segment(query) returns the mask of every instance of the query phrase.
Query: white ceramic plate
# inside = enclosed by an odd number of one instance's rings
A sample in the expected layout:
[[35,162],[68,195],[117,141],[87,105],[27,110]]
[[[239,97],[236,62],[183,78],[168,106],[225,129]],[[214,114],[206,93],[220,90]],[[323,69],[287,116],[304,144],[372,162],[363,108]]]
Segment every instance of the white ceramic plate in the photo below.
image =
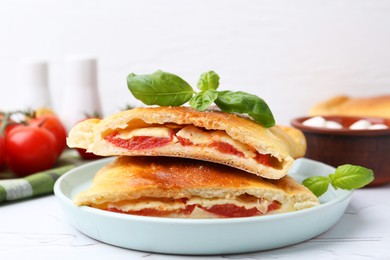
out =
[[[347,191],[330,189],[320,199],[321,205],[300,211],[275,215],[242,218],[222,219],[181,219],[135,216],[104,211],[84,206],[79,208],[73,204],[72,198],[81,191],[87,189],[91,183],[92,178],[98,170],[113,158],[108,158],[89,163],[74,169],[59,178],[55,185],[54,190],[70,223],[77,229],[88,236],[100,241],[110,244],[126,248],[144,251],[173,254],[189,254],[194,255],[239,253],[266,250],[290,245],[304,241],[319,235],[329,229],[340,219],[347,207],[353,192]],[[314,161],[306,159],[297,159],[289,174],[300,182],[307,177],[315,175],[326,175],[334,171],[333,167]]]

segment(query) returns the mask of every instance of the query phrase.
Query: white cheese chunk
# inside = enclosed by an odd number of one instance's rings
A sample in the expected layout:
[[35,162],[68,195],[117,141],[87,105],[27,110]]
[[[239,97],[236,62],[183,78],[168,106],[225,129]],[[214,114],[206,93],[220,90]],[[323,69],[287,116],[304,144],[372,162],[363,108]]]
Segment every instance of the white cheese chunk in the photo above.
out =
[[232,146],[237,150],[243,153],[246,157],[250,158],[256,156],[254,149],[249,148],[248,146],[237,141],[233,139],[223,131],[211,131],[207,132],[193,126],[187,126],[177,132],[176,136],[190,140],[194,145],[208,145],[213,142],[223,142],[228,144]]
[[210,213],[210,212],[205,211],[198,207],[195,207],[193,211],[188,216],[188,218],[197,219],[205,219],[214,218],[218,218],[218,215]]
[[331,129],[342,129],[343,127],[342,125],[334,121],[326,121],[324,127]]
[[228,143],[229,144],[235,148],[237,150],[241,152],[245,155],[245,157],[251,158],[256,156],[255,151],[254,149],[250,149],[248,146],[237,141],[236,141],[229,136],[225,134],[225,136],[221,136],[219,139],[220,142]]
[[304,121],[302,124],[306,126],[317,127],[324,127],[326,122],[325,118],[324,118],[320,116],[315,116],[317,117],[313,117]]
[[361,130],[368,129],[371,125],[371,123],[367,120],[358,120],[349,127],[352,130]]
[[125,140],[128,140],[135,136],[146,136],[162,138],[170,138],[171,133],[171,129],[170,129],[166,127],[148,127],[146,128],[142,128],[123,131],[122,131],[118,133],[118,137]]
[[373,130],[388,129],[389,127],[387,125],[383,124],[374,124],[370,126],[369,129]]
[[196,127],[192,126],[187,126],[185,127],[176,133],[176,136],[190,140],[194,145],[201,145],[208,144],[210,141],[210,135],[207,133]]

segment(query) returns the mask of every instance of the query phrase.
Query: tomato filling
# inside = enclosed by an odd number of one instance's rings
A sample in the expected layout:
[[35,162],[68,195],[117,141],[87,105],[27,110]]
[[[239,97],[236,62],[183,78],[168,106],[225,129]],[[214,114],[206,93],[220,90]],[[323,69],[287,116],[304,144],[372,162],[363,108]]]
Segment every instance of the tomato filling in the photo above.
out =
[[[150,208],[134,211],[136,210],[125,211],[115,208],[108,208],[105,210],[112,212],[127,214],[145,216],[154,216],[161,217],[166,216],[171,214],[175,214],[190,215],[196,206],[203,210],[219,216],[225,218],[249,217],[263,215],[256,207],[248,209],[241,206],[237,206],[233,204],[221,204],[219,205],[215,205],[211,207],[204,207],[197,205],[186,205],[185,209],[173,210],[169,210],[169,211]],[[267,212],[275,210],[280,209],[281,205],[278,201],[273,201],[268,207]]]
[[149,208],[144,209],[135,211],[136,210],[125,211],[115,208],[107,208],[107,211],[125,214],[137,215],[142,216],[154,216],[161,217],[176,213],[179,214],[187,215],[191,214],[195,207],[195,205],[187,205],[186,208],[177,210],[171,210],[167,211],[157,209]]
[[212,142],[209,146],[214,148],[219,151],[223,153],[235,155],[240,157],[244,157],[244,155],[243,153],[239,151],[231,145],[227,143],[223,142]]
[[108,142],[112,143],[117,146],[123,148],[130,150],[141,150],[159,147],[165,146],[166,145],[172,141],[173,137],[172,135],[168,138],[155,137],[149,136],[135,136],[128,140],[122,139],[118,137],[116,132],[113,133],[108,135],[104,138]]
[[[183,146],[189,146],[194,145],[190,139],[184,138],[175,134],[176,131],[172,131],[168,138],[164,137],[144,136],[134,136],[129,139],[123,139],[119,137],[117,132],[114,132],[104,137],[105,140],[119,147],[127,149],[131,151],[142,150],[156,148],[165,146],[172,142],[174,137],[176,137],[179,143]],[[240,157],[245,157],[245,154],[237,149],[232,145],[228,143],[219,141],[214,141],[207,146],[217,150],[222,153],[234,155]],[[274,167],[278,165],[277,159],[273,158],[268,154],[261,154],[256,151],[256,155],[253,159],[259,163],[267,166]]]
[[182,146],[188,146],[192,145],[191,139],[190,141],[189,139],[178,136],[176,136]]
[[255,160],[259,163],[267,166],[271,166],[271,155],[269,154],[264,154],[256,153],[256,155]]

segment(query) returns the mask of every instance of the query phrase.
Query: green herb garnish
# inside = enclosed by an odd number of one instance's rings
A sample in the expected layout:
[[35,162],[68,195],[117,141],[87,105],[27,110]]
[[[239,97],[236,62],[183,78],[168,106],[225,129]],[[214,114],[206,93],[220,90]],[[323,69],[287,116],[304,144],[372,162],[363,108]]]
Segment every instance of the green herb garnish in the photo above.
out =
[[159,70],[154,73],[143,75],[129,74],[127,80],[128,87],[134,97],[147,105],[172,106],[180,106],[188,102],[191,107],[202,112],[214,103],[223,111],[231,113],[237,113],[246,114],[250,116],[257,122],[261,124],[265,127],[271,127],[275,125],[275,121],[270,109],[264,100],[254,95],[240,91],[235,92],[231,91],[217,91],[219,84],[219,76],[215,72],[211,71],[202,74],[196,85],[201,92],[196,92],[185,80],[176,75]]
[[335,189],[354,190],[365,186],[374,180],[374,174],[372,170],[361,166],[358,166],[347,164],[337,167],[336,172],[327,176],[316,176],[310,177],[305,179],[302,184],[312,191],[318,198],[327,191],[330,183]]
[[147,105],[172,106],[179,106],[190,100],[194,93],[192,87],[185,81],[179,77],[173,74],[160,71],[158,71],[152,74],[143,75],[129,74],[127,80],[128,87],[134,96],[136,98]]

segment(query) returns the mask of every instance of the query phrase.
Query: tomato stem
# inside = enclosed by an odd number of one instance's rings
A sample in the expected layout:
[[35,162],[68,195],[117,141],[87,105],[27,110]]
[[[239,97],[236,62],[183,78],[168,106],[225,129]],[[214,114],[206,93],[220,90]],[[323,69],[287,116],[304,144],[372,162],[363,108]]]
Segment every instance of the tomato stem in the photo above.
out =
[[41,121],[38,125],[38,127],[43,127],[44,123],[45,124],[47,120],[45,117],[45,119]]
[[[6,112],[0,112],[0,114],[2,117],[0,123],[0,135],[3,136],[5,135],[5,129],[9,126],[14,124],[27,125],[28,125],[28,120],[25,118],[35,118],[35,111],[31,110],[25,110],[27,111],[19,110],[14,110],[16,111]],[[10,117],[16,114],[21,114],[24,116],[23,120],[18,120],[16,121]]]

